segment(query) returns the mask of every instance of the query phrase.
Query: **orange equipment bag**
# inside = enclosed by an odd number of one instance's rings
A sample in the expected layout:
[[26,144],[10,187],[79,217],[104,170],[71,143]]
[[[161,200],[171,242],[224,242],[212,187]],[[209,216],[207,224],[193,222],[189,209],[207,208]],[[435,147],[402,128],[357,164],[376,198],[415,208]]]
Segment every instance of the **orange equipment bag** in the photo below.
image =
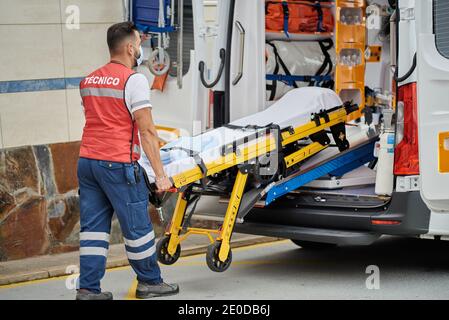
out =
[[168,70],[167,72],[161,75],[157,76],[154,77],[153,83],[151,89],[152,90],[158,90],[162,92],[163,92],[168,76]]
[[266,24],[266,31],[279,32],[283,31],[288,37],[288,33],[307,33],[324,32],[329,33],[334,31],[334,19],[332,11],[333,3],[328,1],[309,1],[275,0],[268,0],[265,2]]

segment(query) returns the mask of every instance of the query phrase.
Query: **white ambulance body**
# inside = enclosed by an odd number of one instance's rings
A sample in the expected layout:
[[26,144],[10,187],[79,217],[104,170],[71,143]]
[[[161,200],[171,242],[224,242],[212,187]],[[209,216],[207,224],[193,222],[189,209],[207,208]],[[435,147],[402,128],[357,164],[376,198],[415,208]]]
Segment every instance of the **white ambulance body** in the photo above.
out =
[[[391,176],[394,185],[392,195],[380,196],[375,193],[376,181],[369,185],[345,184],[344,177],[320,181],[322,188],[300,189],[265,207],[255,207],[245,218],[236,224],[236,231],[240,232],[288,238],[303,246],[315,246],[321,244],[370,244],[382,235],[398,235],[449,240],[449,23],[449,3],[441,0],[400,0],[396,1],[374,0],[366,3],[398,12],[396,24],[391,23],[390,38],[382,37],[379,30],[367,30],[368,44],[382,46],[382,55],[379,63],[367,63],[365,85],[387,95],[393,90],[396,75],[398,92],[394,92],[395,148],[407,148],[410,160],[419,158],[419,169],[415,166],[403,167],[396,158]],[[266,98],[266,67],[265,46],[269,36],[265,31],[265,0],[217,0],[217,26],[207,28],[204,19],[204,4],[202,0],[192,0],[194,48],[191,54],[190,68],[184,78],[182,90],[177,89],[175,79],[168,79],[167,90],[153,94],[153,104],[165,110],[155,109],[157,119],[161,119],[163,124],[181,127],[194,134],[221,123],[226,123],[263,110],[271,104]],[[348,181],[363,181],[367,173],[366,168],[347,175]],[[209,213],[206,205],[200,213],[203,218],[216,219],[217,213]],[[202,76],[199,70],[199,61],[205,61],[206,70]],[[342,183],[340,188],[322,187],[327,184]],[[412,144],[417,142],[419,153],[414,153]],[[205,88],[216,79],[212,88]],[[368,168],[375,174],[377,167]],[[207,48],[212,41],[213,51]],[[225,55],[220,55],[220,50],[225,51]]]

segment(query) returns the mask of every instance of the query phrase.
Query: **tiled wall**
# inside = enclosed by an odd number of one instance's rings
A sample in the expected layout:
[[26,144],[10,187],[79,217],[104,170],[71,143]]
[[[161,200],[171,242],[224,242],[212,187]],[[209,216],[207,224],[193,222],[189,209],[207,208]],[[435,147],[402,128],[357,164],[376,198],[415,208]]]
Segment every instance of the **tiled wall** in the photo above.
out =
[[[108,55],[105,33],[109,25],[123,20],[123,0],[1,0],[0,5],[0,56],[1,66],[0,81],[72,78],[82,77],[107,61]],[[78,90],[73,89],[29,92],[0,93],[0,148],[80,140],[84,122]],[[69,16],[66,12],[67,6],[78,5],[80,12],[80,28],[71,30],[66,27],[66,21]]]
[[[123,0],[0,0],[0,70],[0,86],[3,82],[27,80],[54,79],[80,78],[108,61],[108,52],[105,36],[107,28],[113,23],[123,21]],[[75,86],[68,89],[45,91],[22,92],[0,91],[0,149],[20,146],[75,141],[80,140],[84,121],[78,90]],[[80,14],[80,30],[67,28],[66,22],[71,13],[66,13],[68,6],[78,6]],[[207,23],[214,23],[216,12],[216,3],[212,1],[205,1],[205,19]]]

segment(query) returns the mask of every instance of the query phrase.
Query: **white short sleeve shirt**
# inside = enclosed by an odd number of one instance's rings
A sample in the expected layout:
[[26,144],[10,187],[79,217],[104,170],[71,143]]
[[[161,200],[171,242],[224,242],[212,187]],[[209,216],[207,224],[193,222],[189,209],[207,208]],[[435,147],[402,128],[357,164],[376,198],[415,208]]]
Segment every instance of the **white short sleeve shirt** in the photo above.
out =
[[125,99],[127,107],[131,114],[132,114],[138,110],[145,108],[152,108],[150,101],[150,91],[149,84],[147,79],[142,73],[136,73],[130,76],[125,86]]

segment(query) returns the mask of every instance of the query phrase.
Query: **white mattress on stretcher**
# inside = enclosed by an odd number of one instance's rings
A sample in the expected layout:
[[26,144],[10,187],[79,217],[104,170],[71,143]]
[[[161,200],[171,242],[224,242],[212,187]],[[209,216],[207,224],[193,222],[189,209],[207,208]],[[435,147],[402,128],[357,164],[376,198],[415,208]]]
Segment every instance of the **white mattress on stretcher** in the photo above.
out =
[[[271,106],[263,111],[232,122],[231,125],[240,126],[245,126],[250,125],[263,127],[272,124],[278,125],[282,129],[289,127],[298,127],[311,121],[311,115],[319,112],[323,110],[328,110],[343,104],[338,95],[333,91],[329,89],[316,87],[305,87],[292,90]],[[204,163],[208,163],[220,158],[222,147],[249,136],[253,135],[255,131],[249,130],[233,129],[222,127],[221,128],[213,129],[193,137],[182,137],[164,146],[161,150],[161,158],[163,161],[166,174],[171,177],[194,168],[198,165],[194,158],[189,156],[188,152],[178,149],[181,148],[191,150],[198,153]],[[147,157],[143,153],[139,163],[146,171],[151,183],[155,181],[155,174]]]

